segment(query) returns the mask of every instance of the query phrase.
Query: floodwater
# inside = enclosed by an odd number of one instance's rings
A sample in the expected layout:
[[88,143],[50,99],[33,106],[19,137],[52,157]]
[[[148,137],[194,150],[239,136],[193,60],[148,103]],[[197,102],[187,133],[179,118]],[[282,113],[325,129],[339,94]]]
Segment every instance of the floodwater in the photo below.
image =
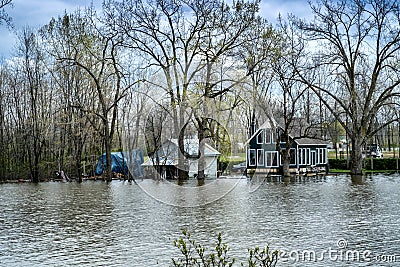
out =
[[0,266],[171,266],[171,257],[179,257],[178,249],[173,246],[173,240],[179,237],[182,229],[190,231],[193,238],[209,248],[213,247],[219,232],[231,248],[229,254],[240,262],[245,262],[248,248],[270,244],[271,249],[279,249],[282,254],[277,266],[400,266],[400,174],[395,174],[366,176],[361,183],[355,183],[346,175],[306,178],[288,182],[272,180],[223,179],[216,181],[206,181],[206,185],[199,187],[192,183],[181,186],[165,181],[145,180],[130,184],[122,181],[105,182],[87,181],[81,184],[52,182],[36,184],[0,184]]

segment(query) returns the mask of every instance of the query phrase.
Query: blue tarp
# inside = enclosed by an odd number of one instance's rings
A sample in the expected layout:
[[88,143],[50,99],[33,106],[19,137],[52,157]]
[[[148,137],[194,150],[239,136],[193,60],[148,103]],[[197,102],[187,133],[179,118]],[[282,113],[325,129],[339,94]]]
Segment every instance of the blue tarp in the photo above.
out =
[[[129,175],[129,172],[134,178],[143,177],[143,169],[142,164],[144,161],[143,152],[140,150],[133,150],[130,152],[112,152],[111,154],[112,168],[112,172],[119,173],[126,175]],[[95,172],[96,175],[101,175],[106,167],[106,155],[105,153],[99,157]]]

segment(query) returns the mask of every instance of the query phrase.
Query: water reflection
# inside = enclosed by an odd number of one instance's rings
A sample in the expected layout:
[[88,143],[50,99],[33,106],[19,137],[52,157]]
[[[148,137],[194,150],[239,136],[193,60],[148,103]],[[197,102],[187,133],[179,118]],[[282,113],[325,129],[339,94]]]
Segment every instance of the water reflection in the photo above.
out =
[[193,180],[185,181],[182,185],[182,181],[152,180],[146,179],[137,183],[140,189],[154,199],[166,204],[178,207],[196,207],[206,205],[219,200],[231,192],[241,180],[247,180],[245,179],[228,179],[206,180],[202,180],[203,185],[198,185],[198,180]]
[[[292,180],[288,182],[262,179],[250,181],[243,179],[226,179],[214,182],[206,181],[204,186],[199,187],[189,182],[183,186],[163,181],[139,180],[137,185],[116,181],[108,184],[103,182],[26,184],[0,184],[0,201],[2,208],[0,219],[0,266],[168,266],[171,257],[178,252],[171,244],[183,228],[189,229],[195,239],[211,247],[218,232],[222,232],[224,239],[231,247],[233,256],[244,262],[247,248],[271,243],[271,247],[290,251],[313,250],[320,252],[329,248],[337,249],[337,240],[344,239],[347,243],[347,249],[370,250],[374,253],[397,253],[400,249],[398,226],[400,222],[400,175],[376,175],[365,177],[362,183],[355,184],[350,176],[312,177]],[[340,266],[349,262],[337,262],[326,259],[320,262],[280,262],[278,266]],[[371,262],[351,262],[351,266],[370,266]]]
[[351,180],[353,185],[361,185],[365,183],[365,178],[367,178],[363,175],[351,175]]

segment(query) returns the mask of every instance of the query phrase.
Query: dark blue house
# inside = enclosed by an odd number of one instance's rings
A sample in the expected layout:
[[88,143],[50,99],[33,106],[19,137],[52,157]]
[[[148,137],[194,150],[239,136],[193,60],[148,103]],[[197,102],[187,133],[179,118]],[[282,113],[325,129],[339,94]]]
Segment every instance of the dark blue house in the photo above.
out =
[[[280,127],[275,128],[271,127],[270,123],[265,123],[253,134],[247,142],[247,170],[256,173],[280,173],[282,168],[282,157],[276,140],[281,140],[280,135],[283,131]],[[291,135],[289,146],[284,142],[280,141],[280,145],[283,150],[290,149],[290,171],[294,173],[321,172],[326,171],[328,167],[327,148],[328,143],[319,139],[307,138],[293,138]]]

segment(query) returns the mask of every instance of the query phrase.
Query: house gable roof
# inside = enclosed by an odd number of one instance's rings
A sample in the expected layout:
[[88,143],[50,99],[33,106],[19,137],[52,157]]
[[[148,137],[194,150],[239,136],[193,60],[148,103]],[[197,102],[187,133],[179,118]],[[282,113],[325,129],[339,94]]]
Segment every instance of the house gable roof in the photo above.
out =
[[[264,122],[253,134],[245,143],[245,145],[248,145],[253,138],[257,135],[258,135],[259,132],[264,129],[271,129],[276,128],[274,127],[280,128],[279,127],[274,119],[272,119]],[[275,127],[272,124],[276,125]]]
[[[195,138],[190,138],[192,139],[187,138],[189,139],[184,139],[184,148],[186,153],[191,156],[195,156],[198,155],[199,145],[199,139]],[[205,150],[204,152],[205,156],[217,156],[221,154],[221,153],[207,143],[205,143]],[[177,147],[179,146],[178,143],[178,139],[171,139],[170,141]]]
[[[289,135],[291,139],[299,145],[328,145],[328,142],[320,139],[311,138],[307,137],[299,138],[297,139],[293,137],[293,133]],[[253,138],[254,138],[258,135],[261,130],[277,128],[282,129],[277,123],[276,121],[272,119],[272,121],[268,120],[262,124],[246,142],[245,144],[248,145]]]

